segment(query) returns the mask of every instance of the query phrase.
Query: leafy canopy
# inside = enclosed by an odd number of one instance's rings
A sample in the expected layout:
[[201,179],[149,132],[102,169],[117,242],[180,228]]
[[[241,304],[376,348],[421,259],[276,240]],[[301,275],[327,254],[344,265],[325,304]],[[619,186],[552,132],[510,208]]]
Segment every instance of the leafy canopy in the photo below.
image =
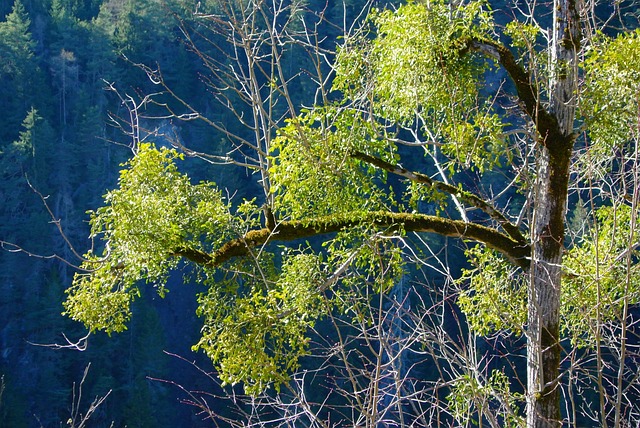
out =
[[164,285],[169,271],[178,265],[179,259],[173,255],[184,247],[209,251],[230,235],[232,219],[219,190],[209,183],[194,185],[190,183],[188,177],[178,171],[174,160],[182,157],[174,151],[164,148],[158,149],[146,144],[140,147],[136,156],[126,164],[120,175],[118,188],[105,194],[106,205],[91,214],[91,237],[100,239],[105,245],[100,256],[92,250],[85,256],[87,260],[81,267],[87,271],[76,275],[68,292],[68,298],[65,304],[66,314],[83,323],[92,331],[103,330],[108,333],[123,331],[130,316],[129,304],[139,293],[137,282],[141,279],[156,286],[161,295],[165,293]]
[[[303,111],[279,129],[269,152],[271,195],[278,224],[264,226],[261,208],[252,200],[234,206],[213,183],[192,184],[175,163],[182,158],[176,151],[143,144],[121,172],[118,188],[105,194],[105,206],[91,213],[91,236],[102,244],[86,255],[87,260],[69,290],[64,312],[93,331],[120,332],[126,328],[132,300],[139,296],[141,280],[154,285],[163,296],[168,273],[184,261],[193,267],[186,270],[206,288],[198,297],[198,314],[204,321],[202,336],[194,348],[203,350],[215,363],[224,382],[232,384],[243,382],[248,393],[258,393],[274,382],[278,389],[309,348],[308,332],[323,315],[334,309],[358,317],[358,309],[348,303],[347,293],[388,290],[403,273],[402,247],[386,236],[405,237],[402,223],[383,228],[375,213],[408,214],[419,210],[421,201],[438,203],[437,211],[446,219],[445,201],[469,194],[413,177],[402,191],[389,185],[384,167],[399,163],[397,136],[410,129],[438,149],[452,175],[465,168],[482,173],[499,167],[502,160],[511,158],[504,120],[494,98],[481,89],[486,71],[495,66],[495,57],[470,48],[470,40],[484,41],[495,48],[491,11],[483,0],[451,5],[441,0],[426,3],[408,3],[393,11],[375,11],[370,17],[370,31],[346,39],[336,58],[334,87],[341,98],[332,104]],[[563,294],[563,328],[576,344],[588,346],[593,343],[592,308],[598,308],[604,321],[615,320],[622,308],[620,283],[631,277],[631,302],[639,302],[637,270],[630,272],[618,262],[626,243],[638,241],[627,227],[630,211],[625,204],[597,210],[597,227],[566,254],[567,279]],[[579,103],[592,142],[604,152],[637,137],[637,102],[640,83],[640,59],[640,32],[611,39],[602,36],[590,51],[584,64],[586,86]],[[472,265],[458,282],[465,288],[457,300],[475,333],[485,335],[507,330],[520,334],[526,322],[526,291],[520,269],[512,266],[498,253],[478,245],[465,254]],[[294,250],[267,245],[269,239],[289,240],[328,232],[338,232],[326,238],[321,252],[304,243]],[[477,387],[463,381],[451,395],[464,412],[464,389]],[[216,258],[223,252],[242,247],[241,257]],[[516,43],[522,46],[537,34],[529,29]],[[509,222],[490,212],[491,221]],[[341,230],[331,229],[330,224],[348,224]],[[493,382],[502,388],[503,379],[497,375]],[[595,248],[600,249],[598,261],[592,258]]]
[[389,122],[405,125],[420,124],[434,143],[443,143],[442,152],[463,166],[485,169],[496,165],[500,157],[505,155],[505,141],[502,135],[503,124],[493,109],[493,101],[482,96],[480,91],[484,82],[482,76],[491,64],[484,55],[468,52],[468,41],[472,39],[490,39],[494,31],[493,16],[486,1],[475,1],[455,5],[442,1],[434,1],[427,4],[410,2],[396,10],[374,11],[370,17],[375,37],[371,40],[370,34],[362,34],[347,40],[339,51],[336,61],[336,77],[333,88],[344,93],[347,99],[358,102],[369,100],[375,115]]
[[[260,225],[260,210],[251,202],[245,201],[234,209],[213,183],[191,184],[187,176],[178,171],[176,163],[183,157],[174,150],[143,144],[121,172],[118,188],[105,194],[105,206],[91,213],[92,236],[103,243],[102,250],[87,252],[82,273],[76,274],[65,304],[65,314],[85,324],[90,331],[101,330],[110,333],[124,331],[131,315],[130,304],[140,293],[140,281],[152,284],[162,297],[167,293],[165,286],[169,272],[181,263],[181,257],[196,258],[189,272],[208,289],[198,295],[198,315],[205,319],[201,339],[193,348],[202,350],[218,365],[221,379],[229,384],[244,382],[247,392],[258,393],[274,382],[278,386],[287,379],[287,373],[298,367],[298,360],[308,349],[308,329],[334,304],[322,294],[332,282],[329,275],[348,258],[362,271],[353,275],[355,282],[381,281],[378,289],[392,285],[393,277],[377,271],[371,260],[387,259],[397,263],[397,253],[386,251],[370,239],[364,243],[365,231],[339,235],[328,247],[326,258],[308,251],[285,250],[279,254],[281,269],[276,269],[274,254],[260,249],[247,259],[239,258],[219,267],[203,256],[220,250],[227,242]],[[346,243],[360,239],[362,246],[355,254]]]

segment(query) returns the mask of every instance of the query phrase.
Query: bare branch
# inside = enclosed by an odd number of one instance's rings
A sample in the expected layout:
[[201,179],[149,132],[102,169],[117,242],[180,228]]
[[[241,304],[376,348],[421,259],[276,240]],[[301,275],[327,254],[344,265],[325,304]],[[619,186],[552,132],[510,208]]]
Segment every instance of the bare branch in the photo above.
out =
[[30,345],[49,348],[56,350],[63,349],[67,349],[74,350],[82,352],[86,351],[88,344],[88,340],[91,334],[90,332],[84,336],[77,340],[78,341],[73,342],[67,337],[65,333],[61,333],[67,344],[62,345],[57,343],[49,344],[41,344],[27,341]]
[[[83,386],[86,380],[91,363],[89,363],[85,369],[81,380],[78,386],[74,384],[72,390],[73,396],[72,401],[71,416],[67,423],[70,428],[84,428],[88,424],[91,417],[96,410],[104,403],[113,390],[109,390],[103,397],[96,396],[94,400],[90,404],[85,414],[80,413],[80,408],[83,391]],[[113,427],[113,421],[109,427]]]

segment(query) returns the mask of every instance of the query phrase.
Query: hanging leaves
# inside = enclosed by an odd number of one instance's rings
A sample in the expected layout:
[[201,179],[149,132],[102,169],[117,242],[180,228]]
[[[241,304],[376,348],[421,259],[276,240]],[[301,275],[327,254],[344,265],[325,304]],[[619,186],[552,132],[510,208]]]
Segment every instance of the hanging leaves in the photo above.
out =
[[126,164],[120,175],[118,188],[105,194],[105,205],[91,214],[91,237],[101,239],[103,247],[99,254],[91,252],[86,255],[87,260],[82,266],[86,272],[76,274],[72,286],[67,290],[68,298],[65,304],[65,313],[74,319],[82,322],[91,330],[103,330],[109,333],[124,330],[130,315],[129,306],[132,299],[139,295],[136,283],[142,280],[156,285],[161,295],[165,292],[164,285],[169,271],[177,266],[180,258],[172,257],[183,248],[199,250],[217,248],[231,233],[231,219],[228,208],[219,191],[210,183],[192,185],[187,176],[179,172],[174,161],[181,158],[175,151],[164,148],[158,149],[149,144],[141,145],[136,156]]

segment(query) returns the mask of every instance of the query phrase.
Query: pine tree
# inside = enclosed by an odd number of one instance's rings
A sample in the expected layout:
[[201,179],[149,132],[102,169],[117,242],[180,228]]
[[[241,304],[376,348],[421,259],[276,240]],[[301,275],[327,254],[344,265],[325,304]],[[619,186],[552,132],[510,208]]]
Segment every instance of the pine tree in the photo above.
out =
[[6,18],[4,22],[0,22],[0,67],[0,99],[3,103],[2,109],[3,113],[0,119],[0,151],[7,144],[15,140],[19,126],[26,113],[35,102],[37,87],[35,87],[38,67],[34,54],[35,43],[32,38],[29,30],[30,20],[20,0],[15,0],[12,11]]

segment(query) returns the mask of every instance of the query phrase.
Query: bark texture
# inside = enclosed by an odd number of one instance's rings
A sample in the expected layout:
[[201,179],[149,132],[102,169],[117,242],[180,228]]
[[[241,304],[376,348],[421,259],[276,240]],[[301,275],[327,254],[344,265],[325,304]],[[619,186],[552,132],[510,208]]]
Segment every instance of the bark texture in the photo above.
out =
[[289,241],[324,234],[336,232],[359,225],[365,225],[382,230],[394,230],[401,229],[407,232],[429,232],[441,235],[468,239],[480,242],[502,253],[515,264],[526,270],[529,266],[528,257],[531,251],[530,247],[493,228],[467,222],[414,213],[397,213],[381,211],[377,212],[343,214],[301,221],[282,221],[272,228],[266,227],[261,229],[249,231],[242,237],[229,241],[215,252],[209,253],[185,246],[174,250],[173,255],[187,259],[201,265],[212,267],[218,266],[236,257],[246,256],[252,249],[273,241]]
[[528,295],[527,364],[528,391],[527,400],[527,428],[558,427],[562,425],[560,406],[559,371],[561,351],[559,330],[563,245],[565,235],[564,224],[567,206],[569,167],[574,139],[573,132],[575,116],[577,85],[577,55],[580,43],[580,33],[579,18],[574,0],[554,0],[553,38],[549,98],[549,114],[554,117],[557,128],[544,130],[540,127],[537,180],[532,223],[532,252]]
[[568,156],[556,156],[544,146],[538,160],[538,176],[532,232],[533,242],[528,295],[527,364],[528,391],[527,402],[527,427],[556,427],[561,425],[560,410],[560,392],[558,386],[558,381],[561,352],[559,341],[560,300],[564,230],[564,221],[566,206],[568,167]]

